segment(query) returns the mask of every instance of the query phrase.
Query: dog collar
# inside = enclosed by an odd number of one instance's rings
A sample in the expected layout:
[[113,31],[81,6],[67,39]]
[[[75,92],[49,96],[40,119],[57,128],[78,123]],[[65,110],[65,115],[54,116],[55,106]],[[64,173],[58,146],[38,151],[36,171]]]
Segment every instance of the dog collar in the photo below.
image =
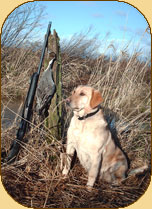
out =
[[94,115],[101,109],[100,106],[99,106],[97,110],[94,112],[93,112],[81,117],[78,117],[78,120],[84,120]]

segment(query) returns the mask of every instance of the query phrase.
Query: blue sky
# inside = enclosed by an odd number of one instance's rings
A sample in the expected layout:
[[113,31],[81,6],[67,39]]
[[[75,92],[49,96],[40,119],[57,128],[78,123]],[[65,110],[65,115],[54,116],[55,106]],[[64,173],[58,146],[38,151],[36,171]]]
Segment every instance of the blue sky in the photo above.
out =
[[43,22],[44,31],[41,31],[43,35],[49,21],[52,21],[52,28],[57,31],[61,39],[66,38],[70,38],[74,33],[78,33],[82,31],[86,31],[92,25],[92,35],[98,33],[99,35],[99,39],[102,40],[108,32],[109,35],[106,41],[106,45],[112,41],[115,42],[117,46],[121,48],[123,44],[125,45],[128,41],[132,40],[132,46],[136,45],[140,42],[140,46],[145,49],[143,50],[146,52],[150,50],[151,39],[149,34],[144,32],[148,25],[147,21],[144,17],[137,9],[130,5],[126,3],[114,1],[42,1],[38,4],[45,6],[46,16]]

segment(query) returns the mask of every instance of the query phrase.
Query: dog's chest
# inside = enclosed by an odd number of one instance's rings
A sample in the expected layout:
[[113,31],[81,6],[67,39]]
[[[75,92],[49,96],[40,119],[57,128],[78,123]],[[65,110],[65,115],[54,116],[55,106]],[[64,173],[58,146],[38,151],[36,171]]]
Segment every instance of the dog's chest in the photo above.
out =
[[77,123],[75,123],[72,121],[69,130],[70,128],[70,131],[73,136],[73,141],[75,141],[77,143],[83,144],[88,143],[90,137],[91,137],[93,130],[91,126],[91,125],[86,124],[85,121],[77,121]]
[[98,152],[99,148],[99,145],[94,137],[95,137],[93,133],[94,130],[92,129],[91,125],[86,124],[81,121],[81,123],[75,124],[71,124],[70,128],[69,129],[70,135],[72,135],[72,143],[75,148],[77,152],[78,157],[80,161],[80,162],[86,170],[90,170],[89,169],[91,165],[91,160],[93,159],[93,155],[94,155]]

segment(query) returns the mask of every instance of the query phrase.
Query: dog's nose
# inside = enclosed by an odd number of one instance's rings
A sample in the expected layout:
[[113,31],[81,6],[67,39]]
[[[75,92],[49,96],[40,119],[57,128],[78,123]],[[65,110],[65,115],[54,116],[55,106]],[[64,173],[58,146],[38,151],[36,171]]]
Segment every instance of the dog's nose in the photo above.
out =
[[71,99],[69,98],[66,99],[66,104],[69,105],[70,105],[71,101]]

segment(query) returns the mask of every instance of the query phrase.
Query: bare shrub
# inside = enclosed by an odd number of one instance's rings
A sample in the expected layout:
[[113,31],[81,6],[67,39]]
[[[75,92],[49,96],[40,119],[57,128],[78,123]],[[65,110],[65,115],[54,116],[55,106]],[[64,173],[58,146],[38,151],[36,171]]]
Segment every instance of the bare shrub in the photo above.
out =
[[90,57],[92,58],[97,56],[98,55],[98,51],[101,45],[101,43],[98,38],[98,34],[97,34],[92,37],[91,32],[92,34],[92,27],[90,27],[86,32],[76,33],[69,39],[63,39],[61,42],[61,47],[62,53],[66,55],[66,57],[71,58],[83,58]]
[[35,3],[30,2],[21,6],[17,8],[9,15],[4,24],[2,29],[1,42],[1,70],[2,80],[1,78],[2,86],[2,98],[8,99],[15,99],[20,97],[24,97],[26,92],[30,76],[32,71],[36,71],[38,65],[39,59],[38,55],[39,53],[38,49],[40,44],[33,41],[35,37],[35,33],[36,35],[40,29],[42,19],[44,18],[44,8]]
[[35,3],[30,2],[25,4],[24,4],[15,9],[8,17],[5,22],[2,29],[1,44],[2,48],[5,47],[20,47],[26,40],[30,40],[34,38],[36,33],[40,28],[40,24],[41,20],[44,16],[44,8]]

